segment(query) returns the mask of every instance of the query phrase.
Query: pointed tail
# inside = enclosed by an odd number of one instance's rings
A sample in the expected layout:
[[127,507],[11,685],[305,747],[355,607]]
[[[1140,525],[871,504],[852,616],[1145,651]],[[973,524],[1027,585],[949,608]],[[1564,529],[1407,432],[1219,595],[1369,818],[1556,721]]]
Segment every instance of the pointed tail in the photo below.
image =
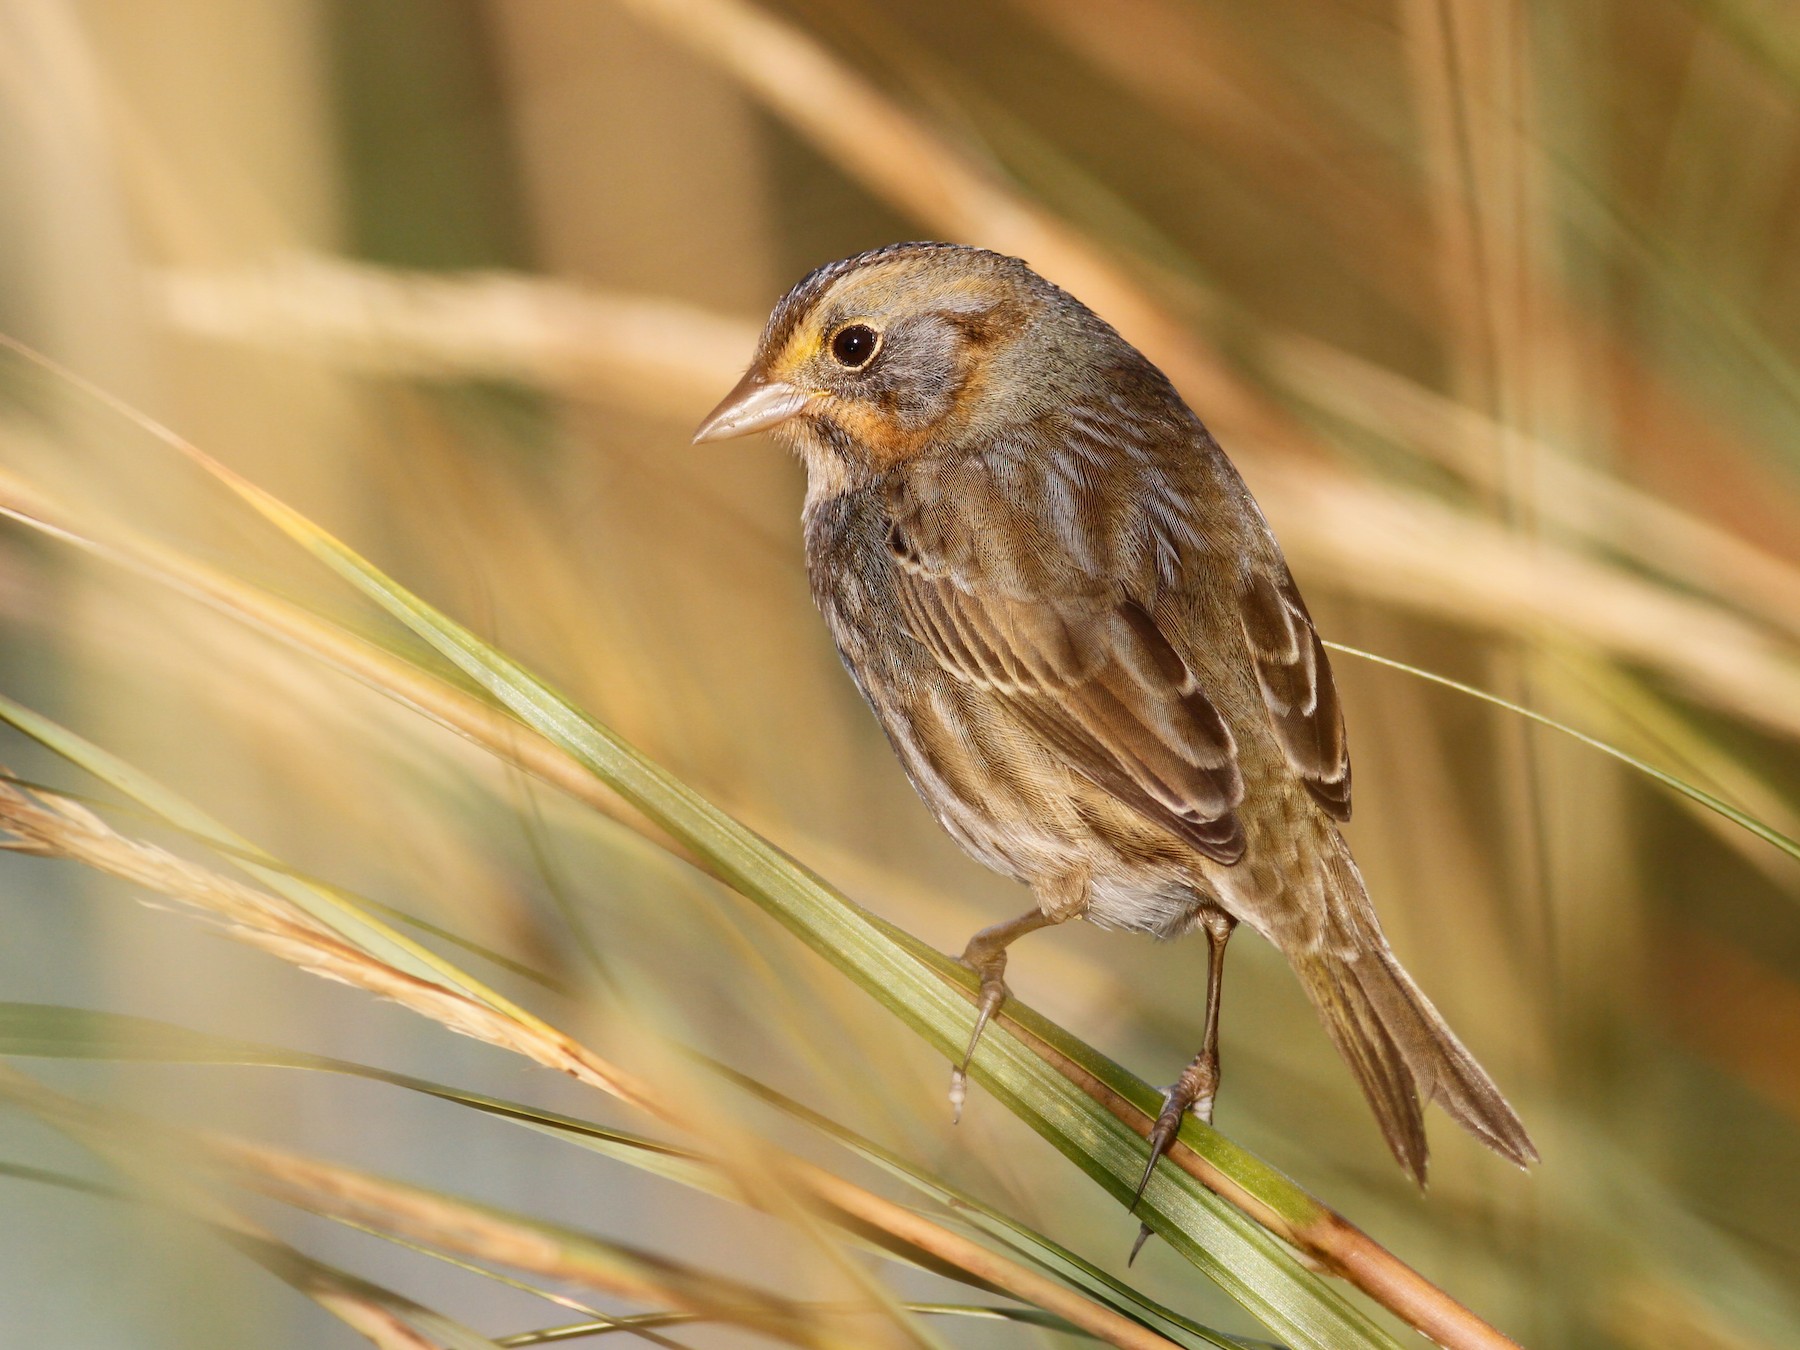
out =
[[1539,1157],[1520,1120],[1489,1077],[1394,957],[1379,929],[1357,873],[1345,851],[1326,870],[1340,892],[1333,899],[1333,936],[1325,947],[1288,954],[1327,1031],[1360,1084],[1395,1157],[1422,1187],[1426,1179],[1428,1153],[1422,1106],[1434,1100],[1484,1144],[1523,1167]]

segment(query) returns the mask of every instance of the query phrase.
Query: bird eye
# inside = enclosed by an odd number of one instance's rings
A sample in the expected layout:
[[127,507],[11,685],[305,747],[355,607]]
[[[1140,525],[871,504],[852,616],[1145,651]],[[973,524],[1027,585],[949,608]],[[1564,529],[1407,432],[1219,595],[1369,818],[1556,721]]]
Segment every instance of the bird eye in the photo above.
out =
[[860,324],[851,324],[841,329],[832,337],[830,345],[833,356],[841,365],[856,370],[867,365],[872,359],[879,344],[879,335],[870,327]]

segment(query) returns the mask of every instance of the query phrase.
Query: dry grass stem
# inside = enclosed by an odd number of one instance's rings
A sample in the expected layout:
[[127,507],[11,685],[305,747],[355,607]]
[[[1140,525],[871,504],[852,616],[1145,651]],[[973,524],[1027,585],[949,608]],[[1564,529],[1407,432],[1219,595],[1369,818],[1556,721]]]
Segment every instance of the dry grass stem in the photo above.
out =
[[179,330],[199,337],[270,348],[373,374],[442,378],[512,379],[575,395],[609,394],[654,412],[684,419],[745,365],[758,335],[755,325],[674,301],[618,295],[590,296],[568,286],[514,274],[435,274],[406,272],[292,252],[262,266],[231,272],[175,270],[153,274],[148,282],[157,308]]
[[319,661],[430,719],[693,862],[690,854],[657,827],[601,785],[577,763],[522,726],[507,713],[440,680],[297,605],[108,522],[106,543],[72,523],[65,507],[11,475],[0,470],[0,513],[207,606]]
[[89,809],[65,798],[34,796],[9,783],[0,782],[0,828],[12,836],[7,845],[12,851],[73,860],[176,901],[194,916],[219,924],[228,935],[312,973],[394,1001],[458,1033],[522,1055],[655,1114],[655,1099],[636,1078],[540,1023],[523,1020],[468,995],[402,971],[367,954],[286,899],[181,858],[157,846],[120,836]]
[[1790,636],[1800,637],[1800,567],[1693,513],[1571,457],[1538,435],[1496,422],[1490,415],[1331,345],[1293,333],[1265,335],[1258,345],[1258,363],[1298,397],[1451,470],[1485,492],[1521,506],[1519,481],[1501,471],[1501,459],[1530,459],[1535,480],[1530,504],[1563,536],[1617,552],[1689,589],[1699,585],[1726,604],[1746,610]]
[[1207,149],[1289,210],[1304,214],[1362,273],[1378,280],[1388,301],[1425,318],[1437,318],[1441,297],[1419,283],[1419,258],[1431,240],[1415,199],[1417,192],[1398,156],[1326,107],[1278,69],[1241,34],[1235,17],[1165,0],[1117,0],[1103,7],[1079,0],[1013,0],[1018,14],[1055,34],[1075,58],[1098,69],[1205,142]]
[[1789,737],[1800,737],[1800,649],[1753,623],[1703,599],[1646,582],[1618,568],[1546,543],[1536,543],[1421,494],[1378,488],[1286,463],[1264,465],[1256,484],[1265,502],[1279,502],[1289,556],[1349,591],[1456,623],[1504,633],[1552,636],[1671,677],[1690,695]]
[[442,1350],[440,1345],[409,1326],[397,1315],[367,1300],[359,1300],[340,1291],[328,1289],[320,1289],[309,1293],[319,1303],[381,1350]]
[[643,1251],[608,1249],[578,1234],[518,1223],[497,1212],[337,1165],[237,1139],[208,1134],[199,1141],[208,1158],[238,1184],[311,1212],[398,1234],[455,1253],[650,1305],[668,1304],[762,1332],[794,1345],[849,1348],[869,1345],[868,1333],[830,1327],[812,1311],[784,1299]]
[[[1550,633],[1671,676],[1693,696],[1789,735],[1800,736],[1800,650],[1705,598],[1684,594],[1553,542],[1531,539],[1421,493],[1375,484],[1317,463],[1264,455],[1250,476],[1292,555],[1341,589],[1497,633]],[[390,342],[419,344],[390,358],[397,363],[473,358],[477,348],[460,348],[454,357],[425,330],[369,315],[454,312],[451,335],[476,330],[496,294],[517,311],[540,307],[539,320],[511,328],[533,334],[530,344],[499,358],[492,375],[535,371],[556,386],[559,372],[594,370],[607,359],[584,335],[610,330],[614,304],[620,304],[619,330],[629,329],[638,303],[592,295],[578,300],[557,284],[479,277],[459,291],[459,283],[314,260],[304,274],[332,278],[306,294],[281,272],[212,277],[178,274],[167,280],[170,291],[202,295],[215,318],[210,330],[260,342],[302,341],[322,352],[348,351],[356,362]],[[1704,562],[1739,603],[1753,601],[1770,622],[1800,633],[1794,568],[1686,514],[1559,457],[1544,456],[1573,526],[1579,518],[1606,522],[1597,542],[1636,541],[1627,551],[1639,557]],[[1275,347],[1281,359],[1334,378],[1321,383],[1345,402],[1373,402],[1437,460],[1467,469],[1472,459],[1453,447],[1469,428],[1503,437],[1505,428],[1392,375],[1345,368],[1338,354],[1315,343]],[[721,388],[745,358],[750,342],[728,355],[731,321],[710,316],[694,331],[694,341],[634,353],[631,370],[653,367],[668,352],[660,378],[617,385],[622,392],[641,388],[654,411],[666,411],[671,391]],[[657,322],[674,326],[694,310],[670,306]],[[560,328],[549,315],[586,315]],[[709,383],[695,352],[716,365]],[[415,284],[425,288],[418,304],[406,298]],[[507,339],[490,335],[488,353]],[[1676,631],[1692,640],[1670,643]]]

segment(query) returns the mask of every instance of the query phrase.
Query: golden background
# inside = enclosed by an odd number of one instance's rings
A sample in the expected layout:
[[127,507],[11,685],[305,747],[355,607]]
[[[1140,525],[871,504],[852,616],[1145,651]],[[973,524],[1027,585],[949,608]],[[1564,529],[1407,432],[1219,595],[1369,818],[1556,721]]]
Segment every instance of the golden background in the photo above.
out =
[[[1639,755],[1794,835],[1800,817],[1800,17],[1757,0],[1354,0],[737,4],[736,0],[0,0],[0,325],[317,519],[875,911],[944,949],[1023,906],[1015,887],[968,862],[914,798],[810,609],[801,559],[798,467],[762,440],[689,447],[691,427],[735,377],[773,300],[817,263],[900,238],[953,238],[1020,254],[1116,323],[1174,378],[1258,492],[1326,636],[1470,681]],[[1225,997],[1220,1125],[1532,1347],[1776,1347],[1800,1337],[1800,863],[1582,744],[1408,675],[1338,656],[1358,783],[1352,839],[1397,951],[1521,1111],[1546,1161],[1522,1176],[1431,1115],[1437,1162],[1428,1196],[1410,1191],[1280,960],[1252,938],[1234,944]],[[0,534],[0,688],[150,769],[298,868],[439,921],[608,996],[1001,1203],[1118,1273],[1132,1224],[980,1089],[955,1130],[943,1102],[944,1063],[761,916],[419,719],[199,608],[11,527]],[[618,1168],[571,1170],[551,1147],[376,1088],[259,1070],[36,1065],[68,1089],[309,1150],[622,1236],[755,1281],[809,1288],[808,1259],[775,1225]],[[70,869],[22,859],[0,873],[0,997],[114,1009],[525,1094],[516,1063],[222,942]],[[164,1224],[0,1178],[0,1344],[350,1346],[356,1338],[268,1278]],[[0,387],[0,466],[69,501],[337,613],[344,596],[142,432],[89,410],[48,437]],[[1014,990],[1154,1083],[1170,1078],[1196,1047],[1204,951],[1070,927],[1019,945]],[[362,1237],[295,1220],[312,1250],[484,1325],[526,1323],[535,1306]],[[1172,1253],[1154,1244],[1132,1274],[1160,1298],[1243,1335],[1255,1327]],[[0,1157],[72,1165],[72,1147],[8,1114]],[[956,1344],[1061,1343],[1052,1332],[974,1326]],[[22,742],[5,761],[28,778],[57,772]],[[578,998],[599,1041],[629,1032]]]

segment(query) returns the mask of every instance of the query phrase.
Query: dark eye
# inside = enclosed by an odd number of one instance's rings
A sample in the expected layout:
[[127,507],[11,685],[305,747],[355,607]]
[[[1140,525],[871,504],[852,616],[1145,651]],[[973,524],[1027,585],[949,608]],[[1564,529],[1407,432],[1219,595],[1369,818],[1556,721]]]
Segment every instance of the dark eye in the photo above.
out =
[[831,350],[834,357],[841,365],[854,369],[863,367],[872,359],[879,343],[879,335],[867,325],[851,324],[839,330],[831,339]]

